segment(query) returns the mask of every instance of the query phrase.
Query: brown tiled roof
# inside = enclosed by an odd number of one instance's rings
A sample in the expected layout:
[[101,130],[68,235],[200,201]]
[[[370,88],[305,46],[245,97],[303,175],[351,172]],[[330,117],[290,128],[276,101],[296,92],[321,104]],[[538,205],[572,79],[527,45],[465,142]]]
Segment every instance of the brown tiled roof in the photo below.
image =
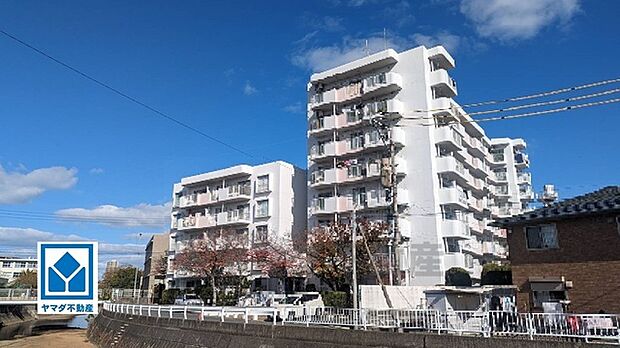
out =
[[620,212],[620,186],[609,186],[594,192],[579,196],[556,203],[550,206],[541,208],[514,216],[499,219],[492,223],[492,225],[503,227],[519,224],[523,222],[567,218],[579,215]]

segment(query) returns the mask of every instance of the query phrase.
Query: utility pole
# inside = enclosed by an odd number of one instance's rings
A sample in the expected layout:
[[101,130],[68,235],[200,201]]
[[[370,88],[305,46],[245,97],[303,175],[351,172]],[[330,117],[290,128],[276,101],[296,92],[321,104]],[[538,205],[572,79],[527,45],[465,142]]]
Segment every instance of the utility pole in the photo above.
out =
[[353,297],[353,307],[356,311],[358,308],[358,295],[357,272],[356,248],[357,234],[357,218],[356,213],[357,205],[354,203],[351,226],[352,224],[352,275]]
[[368,245],[367,239],[365,233],[363,223],[359,227],[361,232],[365,248],[372,266],[375,272],[376,277],[379,284],[383,293],[384,297],[389,308],[393,308],[393,306],[386,288],[381,277],[377,266],[373,256]]
[[[135,299],[135,302],[138,303],[139,299],[139,294],[137,297],[136,292],[137,282],[138,272],[138,268],[136,265],[134,277],[133,292],[132,296],[133,295]],[[140,242],[142,235],[142,233],[139,233],[138,241]]]
[[[388,156],[387,161],[382,161],[382,170],[381,177],[382,185],[390,192],[391,200],[391,207],[389,215],[390,229],[390,235],[388,241],[388,266],[389,284],[394,286],[394,269],[397,264],[395,257],[395,248],[400,242],[400,236],[398,228],[398,191],[396,174],[395,147],[392,134],[393,128],[387,123],[390,121],[383,121],[376,118],[372,118],[371,123],[379,133],[384,145],[388,147]],[[400,277],[396,276],[396,284],[400,284]]]

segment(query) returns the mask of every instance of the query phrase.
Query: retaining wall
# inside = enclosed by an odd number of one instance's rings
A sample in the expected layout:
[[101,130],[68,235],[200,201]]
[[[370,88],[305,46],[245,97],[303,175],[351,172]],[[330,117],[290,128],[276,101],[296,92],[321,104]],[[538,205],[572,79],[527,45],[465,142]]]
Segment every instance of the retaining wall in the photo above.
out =
[[183,348],[196,347],[219,348],[278,348],[285,347],[308,348],[328,348],[378,347],[395,348],[401,347],[430,348],[456,347],[461,348],[490,348],[494,347],[511,348],[521,347],[542,348],[566,348],[570,347],[609,348],[609,345],[590,344],[579,342],[560,342],[536,340],[501,338],[490,338],[420,333],[402,333],[378,331],[358,331],[336,328],[273,325],[257,323],[203,321],[163,318],[150,318],[110,312],[103,310],[91,324],[88,331],[89,340],[101,348],[107,347],[124,348]]

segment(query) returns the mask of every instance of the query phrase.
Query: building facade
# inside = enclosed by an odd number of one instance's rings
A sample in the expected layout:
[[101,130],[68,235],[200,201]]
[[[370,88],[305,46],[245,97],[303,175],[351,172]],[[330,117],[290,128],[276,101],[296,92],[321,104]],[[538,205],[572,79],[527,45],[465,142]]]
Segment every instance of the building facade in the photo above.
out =
[[[170,236],[168,273],[167,278],[167,287],[178,288],[192,287],[200,284],[192,275],[175,270],[173,266],[175,254],[187,247],[192,240],[204,238],[205,234],[212,232],[235,231],[245,237],[245,243],[249,249],[254,245],[273,240],[288,241],[301,237],[305,234],[307,217],[306,208],[306,171],[285,162],[278,161],[255,166],[241,165],[185,178],[181,182],[174,185],[173,194],[172,226]],[[257,278],[260,274],[260,270],[248,269],[247,274]]]
[[168,250],[170,242],[170,233],[154,234],[148,242],[145,248],[145,256],[143,272],[142,290],[146,290],[153,291],[157,284],[164,284],[165,276],[165,269],[163,273],[161,273],[162,267],[167,267]]
[[525,153],[526,145],[524,140],[520,139],[498,138],[496,139],[491,139],[491,160],[490,165],[493,173],[490,179],[495,182],[494,193],[494,204],[498,216],[503,217],[521,213],[528,210],[530,202],[534,200],[534,195],[531,184],[531,174],[528,170],[529,166],[529,156]]
[[[354,208],[361,217],[386,221],[395,215],[394,223],[397,231],[392,254],[394,282],[403,285],[435,285],[444,283],[446,270],[452,267],[465,268],[475,280],[480,278],[482,266],[486,262],[506,260],[505,233],[487,223],[501,214],[495,201],[498,183],[492,175],[495,162],[491,152],[493,144],[484,131],[453,99],[457,94],[457,85],[447,72],[455,66],[454,60],[441,45],[428,49],[421,46],[401,53],[389,49],[320,73],[313,74],[308,85],[308,230],[337,221],[348,223]],[[516,175],[509,175],[507,180],[516,180]],[[515,144],[526,144],[515,139]]]
[[548,308],[559,308],[578,313],[597,313],[602,310],[608,313],[620,313],[620,305],[619,281],[620,277],[620,244],[620,186],[604,188],[595,192],[570,199],[522,214],[498,220],[497,225],[509,230],[508,236],[513,282],[518,288],[517,301],[519,311],[542,311]]
[[120,266],[119,262],[116,260],[110,260],[106,262],[106,264],[105,273],[112,272],[113,272],[119,268]]
[[21,275],[24,271],[37,271],[37,259],[29,258],[25,258],[3,257],[0,256],[0,278],[6,279],[8,285]]

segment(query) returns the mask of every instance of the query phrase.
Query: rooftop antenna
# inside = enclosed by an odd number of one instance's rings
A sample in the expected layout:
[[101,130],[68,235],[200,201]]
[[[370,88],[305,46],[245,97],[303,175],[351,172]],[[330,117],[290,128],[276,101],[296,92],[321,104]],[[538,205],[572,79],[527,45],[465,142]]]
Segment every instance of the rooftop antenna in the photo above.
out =
[[384,45],[384,50],[387,50],[388,49],[387,36],[386,28],[384,27],[383,31]]
[[365,51],[368,57],[370,54],[370,53],[368,45],[368,39],[366,39],[365,42]]

